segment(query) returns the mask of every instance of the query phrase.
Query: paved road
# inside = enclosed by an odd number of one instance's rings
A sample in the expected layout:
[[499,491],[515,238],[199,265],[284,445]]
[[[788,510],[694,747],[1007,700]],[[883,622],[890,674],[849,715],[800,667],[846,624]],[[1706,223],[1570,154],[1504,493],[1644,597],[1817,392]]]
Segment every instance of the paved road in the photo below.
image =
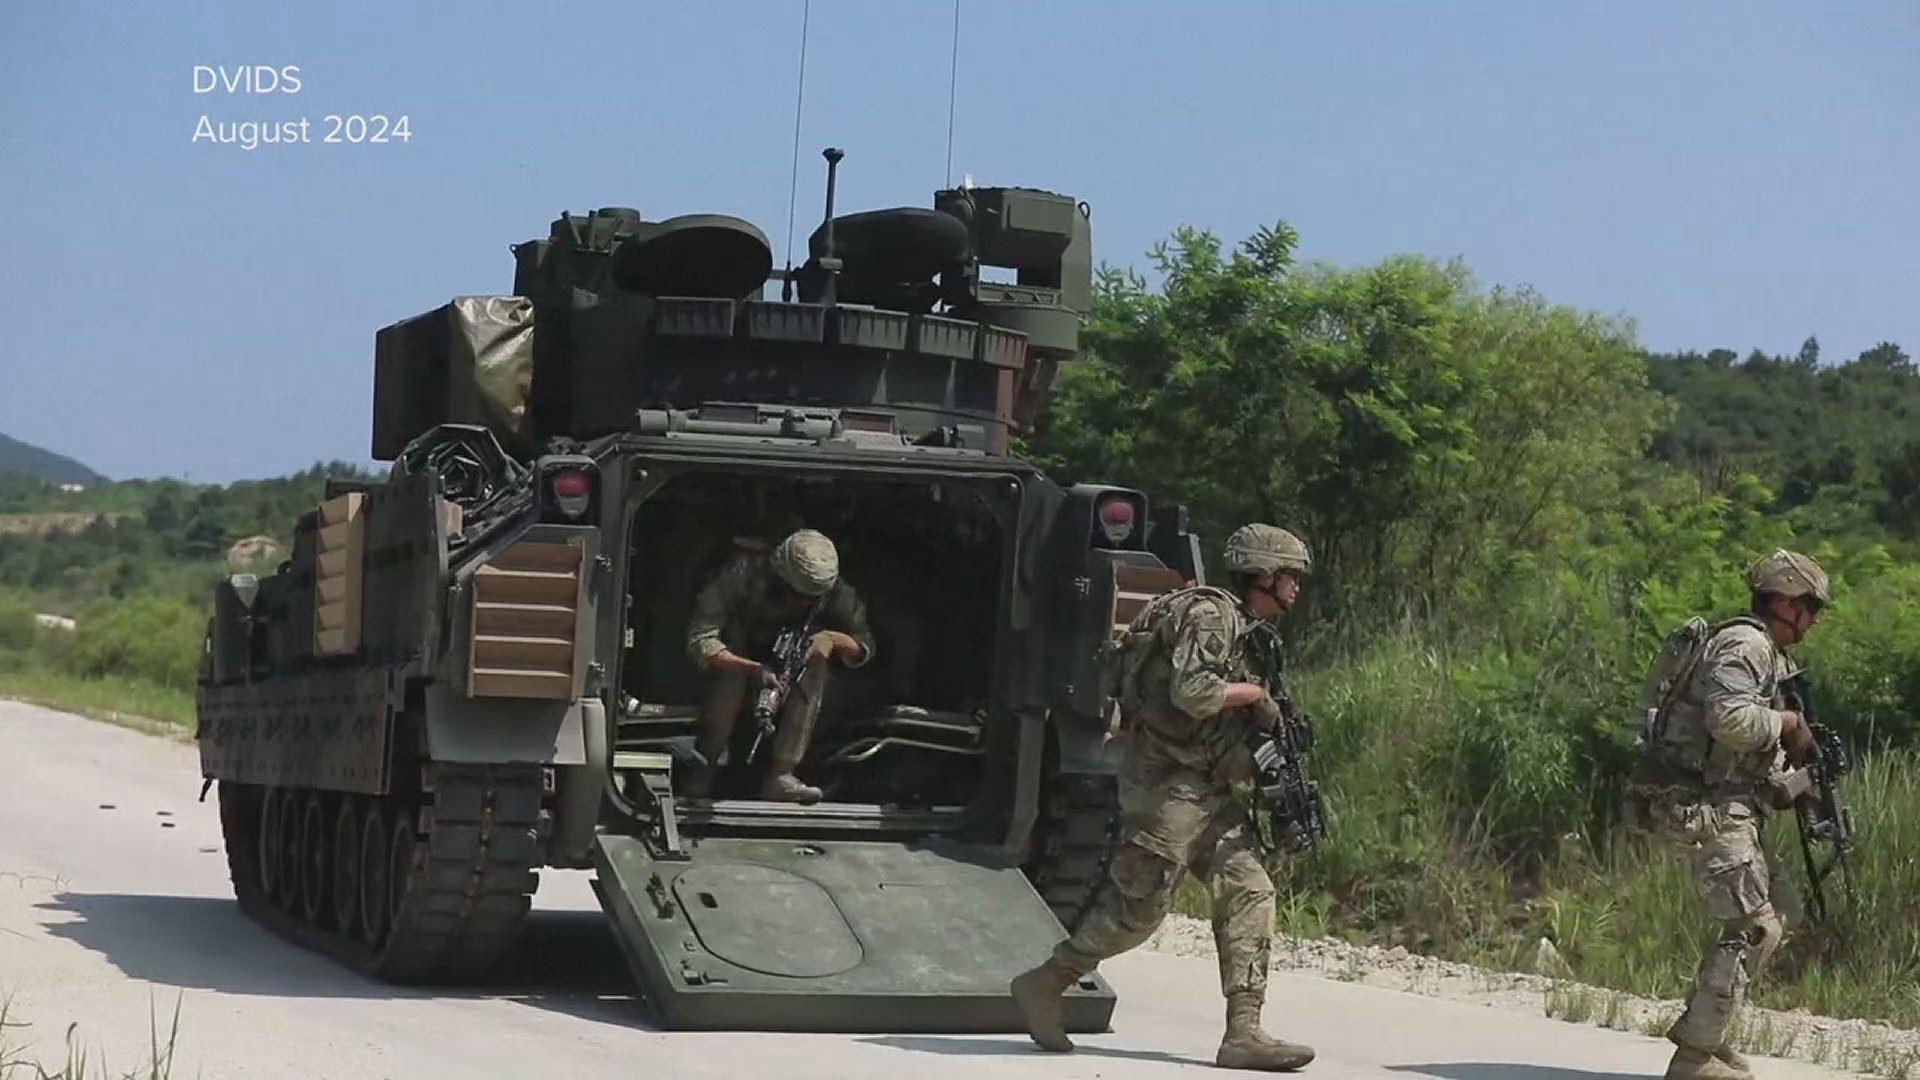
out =
[[[1039,1053],[1022,1037],[677,1033],[652,1031],[638,1017],[622,961],[581,873],[546,871],[529,934],[527,972],[494,994],[420,993],[371,982],[271,936],[239,915],[230,896],[214,803],[196,803],[199,781],[194,747],[30,706],[0,700],[0,996],[11,993],[13,1018],[33,1023],[4,1033],[13,1046],[29,1040],[42,1062],[59,1062],[66,1028],[117,1074],[145,1064],[150,1016],[181,1012],[176,1078],[394,1078],[586,1076],[844,1078],[1138,1078],[1178,1076],[1210,1064],[1221,1018],[1213,965],[1205,960],[1139,953],[1119,958],[1106,969],[1120,996],[1112,1034],[1080,1038],[1082,1050],[1068,1059]],[[1270,1026],[1320,1049],[1308,1076],[1454,1080],[1573,1080],[1660,1075],[1669,1047],[1661,1041],[1525,1015],[1296,975],[1275,975],[1267,1008]],[[1805,1080],[1843,1075],[1792,1062],[1759,1062],[1762,1080]]]

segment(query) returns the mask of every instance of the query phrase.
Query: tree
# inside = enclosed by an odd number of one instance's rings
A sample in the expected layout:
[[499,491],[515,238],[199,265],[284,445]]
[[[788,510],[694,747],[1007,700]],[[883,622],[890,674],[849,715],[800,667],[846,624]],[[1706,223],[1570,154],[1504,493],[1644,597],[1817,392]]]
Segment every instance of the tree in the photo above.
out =
[[1663,414],[1649,391],[1630,327],[1555,307],[1527,291],[1481,293],[1462,266],[1400,256],[1355,271],[1294,263],[1295,231],[1281,223],[1258,232],[1228,256],[1212,234],[1184,227],[1150,253],[1165,285],[1154,293],[1139,276],[1101,271],[1083,359],[1062,374],[1052,404],[1031,438],[1030,452],[1065,478],[1113,478],[1188,503],[1201,526],[1217,537],[1242,520],[1261,519],[1293,527],[1307,537],[1326,584],[1347,598],[1434,600],[1461,588],[1469,554],[1488,544],[1522,548],[1540,544],[1572,503],[1603,489],[1606,469],[1623,458],[1635,458]]
[[1855,363],[1864,369],[1893,374],[1914,374],[1914,368],[1911,357],[1893,342],[1882,342],[1860,354]]

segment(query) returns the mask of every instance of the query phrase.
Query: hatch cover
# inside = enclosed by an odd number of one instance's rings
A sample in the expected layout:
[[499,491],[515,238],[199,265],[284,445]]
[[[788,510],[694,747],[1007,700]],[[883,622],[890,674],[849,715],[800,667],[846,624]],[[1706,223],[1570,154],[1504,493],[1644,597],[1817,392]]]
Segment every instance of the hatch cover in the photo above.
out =
[[[657,1023],[671,1029],[879,1032],[1026,1032],[1026,1026],[1007,989],[1010,979],[1049,953],[1066,933],[1021,870],[992,849],[933,837],[904,840],[695,836],[682,852],[658,853],[648,838],[602,833],[594,840],[594,887]],[[1115,1003],[1114,991],[1095,973],[1069,987],[1061,998],[1063,1024],[1070,1033],[1106,1031]]]
[[673,890],[702,945],[714,955],[740,967],[765,974],[801,978],[817,978],[845,972],[858,964],[863,956],[863,948],[829,893],[820,885],[796,874],[762,864],[734,862],[692,866],[674,878]]

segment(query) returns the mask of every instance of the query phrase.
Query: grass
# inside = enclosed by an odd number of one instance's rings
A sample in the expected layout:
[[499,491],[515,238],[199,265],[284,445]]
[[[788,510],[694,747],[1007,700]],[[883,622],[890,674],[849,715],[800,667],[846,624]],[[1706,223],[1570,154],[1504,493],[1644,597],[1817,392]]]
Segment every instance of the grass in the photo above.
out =
[[[1689,987],[1703,947],[1715,933],[1679,852],[1618,824],[1615,806],[1632,744],[1622,731],[1645,658],[1625,659],[1633,650],[1589,636],[1510,633],[1514,641],[1445,642],[1416,629],[1383,636],[1362,654],[1296,677],[1296,694],[1317,722],[1317,745],[1308,764],[1330,806],[1331,836],[1310,854],[1277,862],[1278,926],[1284,933],[1388,946],[1502,970],[1531,971],[1540,938],[1552,941],[1578,983],[1650,1000],[1679,1000]],[[1750,997],[1759,1006],[1920,1028],[1920,867],[1907,838],[1920,834],[1920,752],[1885,747],[1863,754],[1857,745],[1854,768],[1841,787],[1860,832],[1852,863],[1859,904],[1823,927],[1800,915],[1804,872],[1792,813],[1774,814],[1767,835],[1776,902],[1788,919],[1789,935]],[[1601,997],[1556,1006],[1625,1024],[1624,1004]],[[1205,918],[1206,892],[1189,881],[1177,895],[1177,910]],[[1884,1075],[1913,1067],[1888,1049],[1871,1070]],[[1829,903],[1845,908],[1836,880],[1829,882]],[[1782,1035],[1754,1032],[1762,1043]]]
[[34,665],[10,669],[0,668],[0,696],[103,720],[155,734],[188,736],[195,730],[194,699],[190,693],[140,679],[115,676],[100,678],[79,676]]
[[[1849,1039],[1813,1026],[1814,1017],[1779,1016],[1763,1010],[1745,1010],[1737,1016],[1728,1033],[1728,1042],[1743,1053],[1786,1059],[1797,1058],[1827,1067],[1848,1070],[1889,1080],[1920,1080],[1920,1047],[1899,1043],[1868,1033]],[[1592,1024],[1615,1030],[1634,1032],[1650,1038],[1662,1038],[1679,1014],[1679,1004],[1636,999],[1622,992],[1579,983],[1555,982],[1544,992],[1544,1010],[1547,1016],[1572,1023]]]
[[1878,1046],[1862,1046],[1855,1051],[1856,1068],[1860,1071],[1894,1080],[1913,1080],[1920,1075],[1920,1050],[1912,1047]]
[[[1912,857],[1909,838],[1920,825],[1920,758],[1909,752],[1883,752],[1864,759],[1844,788],[1861,832],[1852,860],[1859,906],[1846,911],[1837,879],[1828,883],[1829,904],[1839,909],[1830,925],[1813,924],[1802,915],[1805,879],[1792,815],[1776,815],[1767,833],[1777,904],[1789,918],[1789,933],[1768,973],[1753,988],[1754,1003],[1778,1009],[1805,1008],[1822,1015],[1882,1021],[1906,1027],[1920,1026],[1920,995],[1914,987],[1920,965],[1920,864]],[[1679,857],[1646,838],[1617,836],[1606,855],[1583,864],[1553,866],[1541,879],[1549,915],[1547,929],[1582,980],[1654,997],[1680,997],[1690,983],[1702,944],[1712,934]]]
[[15,1044],[15,1032],[30,1025],[13,1017],[11,997],[0,998],[0,1080],[162,1080],[171,1076],[179,1031],[180,999],[177,995],[173,1013],[163,1039],[157,1016],[150,1011],[150,1044],[147,1062],[139,1068],[117,1074],[108,1071],[103,1057],[96,1063],[77,1039],[78,1023],[69,1023],[65,1033],[63,1062],[55,1069],[27,1054],[27,1046]]

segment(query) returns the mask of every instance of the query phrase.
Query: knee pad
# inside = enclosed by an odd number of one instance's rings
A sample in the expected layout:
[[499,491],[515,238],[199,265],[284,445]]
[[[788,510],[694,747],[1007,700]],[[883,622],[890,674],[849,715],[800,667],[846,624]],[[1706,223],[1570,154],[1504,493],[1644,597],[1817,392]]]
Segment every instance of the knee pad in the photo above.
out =
[[1755,979],[1764,971],[1772,956],[1784,937],[1784,926],[1778,915],[1770,911],[1753,919],[1745,929],[1744,936],[1751,950],[1746,958],[1746,966],[1750,979]]
[[1170,896],[1177,885],[1180,868],[1174,861],[1137,843],[1123,842],[1113,853],[1107,869],[1108,880],[1123,896],[1137,900],[1155,899],[1163,894]]

